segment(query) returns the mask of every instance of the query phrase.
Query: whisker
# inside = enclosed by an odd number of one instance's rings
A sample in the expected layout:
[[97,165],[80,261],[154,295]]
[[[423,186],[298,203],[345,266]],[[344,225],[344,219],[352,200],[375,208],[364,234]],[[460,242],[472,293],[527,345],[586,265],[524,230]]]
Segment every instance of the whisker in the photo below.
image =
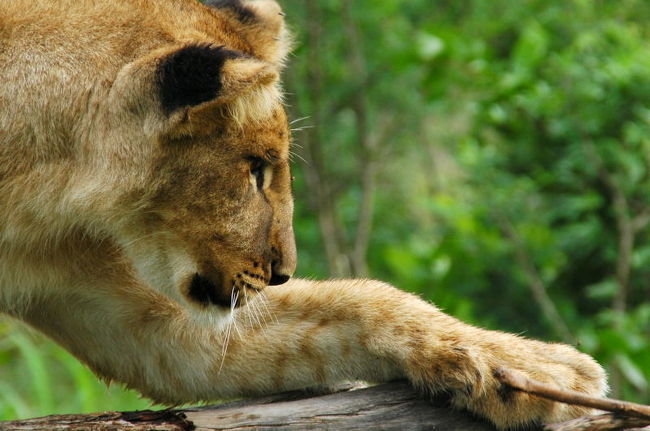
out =
[[269,333],[267,330],[269,329],[268,320],[264,318],[264,316],[259,307],[257,303],[259,298],[257,297],[260,295],[256,295],[256,297],[251,301],[249,306],[252,313],[257,323],[261,333],[265,340],[269,341]]
[[219,376],[224,364],[227,353],[228,347],[230,341],[231,331],[232,333],[233,320],[231,320],[228,324],[226,328],[226,332],[224,342],[222,349],[222,357],[220,363],[220,364],[217,375]]
[[267,329],[269,328],[268,321],[268,320],[265,315],[261,309],[259,304],[260,298],[258,293],[255,298],[253,302],[253,303],[259,323],[260,327]]
[[230,311],[232,315],[234,315],[236,299],[237,299],[235,296],[238,290],[239,289],[236,289],[234,285],[233,285],[231,289],[231,298]]
[[299,132],[307,129],[311,129],[315,127],[316,126],[310,125],[306,125],[298,128],[291,128],[290,130],[293,132]]
[[289,154],[290,159],[293,161],[293,157],[297,157],[299,159],[304,163],[308,165],[309,164],[300,154],[296,152],[290,151]]
[[292,125],[301,121],[303,121],[312,117],[308,116],[305,116],[293,120],[289,122],[289,125]]
[[235,290],[234,287],[231,291],[231,301],[230,320],[226,326],[224,342],[222,349],[222,357],[218,371],[217,375],[219,375],[221,371],[224,364],[227,353],[228,347],[229,344],[235,317],[234,314],[234,294]]
[[248,318],[249,323],[251,329],[255,328],[255,325],[253,321],[250,304],[249,301],[249,296],[246,288],[244,288],[243,287],[242,294],[246,302],[246,308],[241,312],[245,312],[245,313]]
[[263,328],[263,316],[258,307],[257,303],[257,298],[254,298],[250,303],[249,307],[253,312],[253,316],[259,328]]
[[275,313],[272,309],[268,304],[267,301],[268,301],[268,297],[264,291],[262,291],[261,293],[260,291],[260,296],[263,300],[261,302],[271,317],[275,322],[275,323],[279,325],[279,321]]
[[259,303],[260,310],[264,308],[264,315],[269,317],[266,320],[266,325],[269,326],[269,320],[272,320],[271,321],[275,320],[275,323],[278,323],[277,319],[269,307],[267,303],[267,299],[266,293],[262,292],[260,296]]
[[242,339],[243,341],[243,337],[237,325],[237,324],[235,316],[236,312],[235,308],[235,304],[239,298],[239,289],[233,289],[234,295],[233,297],[231,292],[231,298],[233,298],[231,301],[231,311],[233,315],[233,326],[238,335],[241,341]]

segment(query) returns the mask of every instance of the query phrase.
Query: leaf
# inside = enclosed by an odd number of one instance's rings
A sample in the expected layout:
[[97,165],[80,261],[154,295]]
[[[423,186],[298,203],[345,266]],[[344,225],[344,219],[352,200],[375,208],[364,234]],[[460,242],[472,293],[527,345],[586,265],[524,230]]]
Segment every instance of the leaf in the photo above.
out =
[[646,391],[648,387],[648,383],[642,371],[632,361],[627,355],[619,354],[614,356],[614,362],[618,368],[628,381],[640,391]]
[[416,44],[417,42],[418,53],[423,60],[428,61],[432,60],[441,55],[445,51],[446,45],[442,39],[430,33],[421,32],[417,34]]
[[14,344],[20,351],[27,365],[31,379],[31,383],[32,389],[38,401],[38,407],[41,412],[52,413],[54,406],[54,395],[52,391],[53,387],[50,381],[50,374],[46,365],[43,357],[39,352],[36,346],[28,336],[23,333],[13,333],[10,337]]
[[540,64],[546,56],[548,49],[548,34],[538,21],[532,21],[526,26],[521,35],[514,48],[513,56],[513,60],[515,68],[521,71],[530,71]]
[[606,280],[599,283],[593,284],[586,287],[586,292],[589,297],[593,299],[609,299],[613,297],[617,290],[618,286],[616,282],[612,280]]
[[451,267],[452,262],[450,257],[446,255],[441,255],[434,260],[431,265],[431,269],[434,277],[437,281],[443,278],[448,274]]
[[0,382],[0,418],[4,419],[25,418],[33,415],[33,410],[27,401],[23,399],[20,395],[10,383]]

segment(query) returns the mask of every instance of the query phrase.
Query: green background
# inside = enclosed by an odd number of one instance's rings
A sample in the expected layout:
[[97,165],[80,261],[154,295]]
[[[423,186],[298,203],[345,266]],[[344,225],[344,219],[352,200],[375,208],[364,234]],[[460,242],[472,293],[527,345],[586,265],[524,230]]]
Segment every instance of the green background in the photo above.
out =
[[[355,276],[383,279],[436,303],[447,312],[471,323],[553,341],[565,341],[596,357],[610,372],[614,396],[647,403],[650,372],[650,63],[650,3],[643,0],[492,0],[488,1],[394,0],[283,0],[283,4],[297,44],[284,80],[292,119],[296,207],[295,225],[299,251],[299,276],[314,278]],[[110,390],[60,348],[14,322],[0,319],[0,420],[57,413],[144,408],[150,403],[114,385]]]

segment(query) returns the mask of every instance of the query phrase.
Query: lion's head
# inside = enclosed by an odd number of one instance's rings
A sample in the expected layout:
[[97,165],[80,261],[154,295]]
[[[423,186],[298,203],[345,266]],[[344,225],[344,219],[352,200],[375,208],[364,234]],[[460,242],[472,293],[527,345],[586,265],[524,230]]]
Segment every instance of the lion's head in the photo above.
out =
[[199,306],[237,306],[241,300],[270,285],[285,283],[295,270],[296,254],[292,223],[291,177],[289,163],[290,130],[281,99],[278,78],[287,47],[281,11],[275,1],[259,1],[243,4],[236,1],[219,1],[207,6],[187,1],[181,18],[176,17],[173,40],[147,49],[120,67],[117,78],[104,84],[107,92],[97,108],[88,138],[81,147],[84,172],[75,182],[73,198],[84,205],[98,230],[107,231],[140,279],[171,297]]

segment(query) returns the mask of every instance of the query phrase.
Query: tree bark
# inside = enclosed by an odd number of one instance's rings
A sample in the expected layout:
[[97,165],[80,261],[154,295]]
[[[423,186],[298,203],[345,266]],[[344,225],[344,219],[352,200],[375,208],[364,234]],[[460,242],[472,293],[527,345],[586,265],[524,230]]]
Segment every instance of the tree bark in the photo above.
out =
[[619,431],[623,430],[630,431],[643,431],[643,427],[648,426],[648,420],[644,420],[639,418],[625,417],[619,417],[615,414],[610,413],[601,415],[581,417],[570,421],[556,424],[546,425],[542,431]]
[[158,431],[269,430],[333,429],[342,430],[374,429],[406,431],[439,429],[449,431],[495,431],[494,427],[461,411],[455,411],[445,406],[443,401],[426,401],[405,382],[394,382],[374,387],[325,395],[307,394],[303,391],[213,406],[156,412],[148,411],[127,413],[111,412],[86,415],[65,415],[9,422],[0,422],[0,431],[48,430],[57,431],[79,431],[83,430],[102,431],[138,431],[151,430]]

